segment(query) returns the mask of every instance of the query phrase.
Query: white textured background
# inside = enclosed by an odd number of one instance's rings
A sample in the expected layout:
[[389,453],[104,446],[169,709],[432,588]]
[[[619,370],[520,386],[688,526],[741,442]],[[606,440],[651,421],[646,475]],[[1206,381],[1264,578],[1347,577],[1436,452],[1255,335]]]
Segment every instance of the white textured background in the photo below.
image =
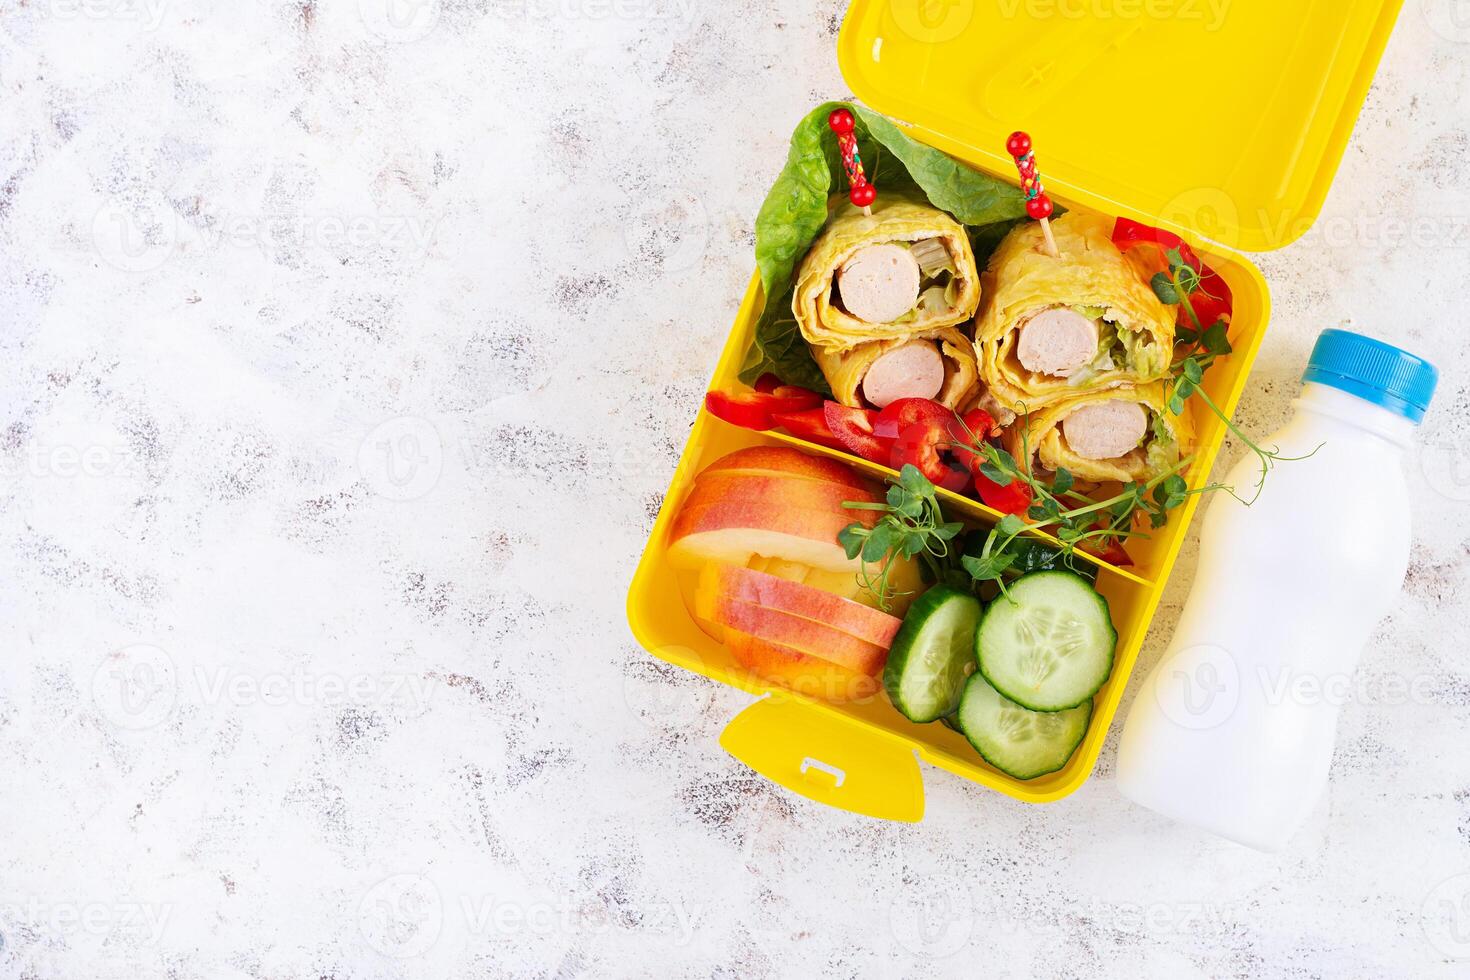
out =
[[[715,738],[747,697],[655,662],[632,643],[623,594],[752,265],[752,222],[796,119],[818,100],[847,94],[834,62],[838,0],[0,0],[0,976],[39,978],[1073,976],[1160,977],[1462,976],[1470,953],[1470,681],[1465,594],[1470,557],[1470,314],[1470,9],[1451,0],[1408,0],[1318,229],[1262,264],[1277,307],[1240,419],[1256,433],[1280,423],[1316,330],[1347,321],[1434,358],[1446,374],[1412,469],[1417,525],[1413,571],[1395,615],[1375,635],[1342,725],[1329,796],[1287,854],[1269,858],[1174,827],[1123,802],[1111,786],[1112,745],[1089,786],[1062,803],[1034,809],[931,770],[925,823],[889,826],[820,807],[775,789],[722,753]],[[1153,664],[1188,582],[1189,553],[1142,662]]]

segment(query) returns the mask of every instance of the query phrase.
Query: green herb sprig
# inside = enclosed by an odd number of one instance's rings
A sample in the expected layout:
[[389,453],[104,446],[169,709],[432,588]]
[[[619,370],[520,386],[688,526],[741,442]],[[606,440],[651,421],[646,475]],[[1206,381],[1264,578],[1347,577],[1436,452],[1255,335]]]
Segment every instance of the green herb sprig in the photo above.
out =
[[[963,554],[954,541],[964,531],[963,523],[946,521],[933,484],[914,466],[906,464],[883,503],[845,501],[846,509],[879,511],[882,517],[870,528],[859,522],[847,526],[838,536],[849,558],[863,561],[858,582],[888,609],[895,595],[890,580],[896,561],[918,558],[930,579],[977,590],[986,583],[994,583],[1002,594],[1006,594],[1005,578],[1037,559],[1024,550],[1021,536],[1031,526],[1018,515],[1006,515],[989,532],[978,555]],[[1078,547],[1088,543],[1148,536],[1134,527],[1135,514],[1147,513],[1154,527],[1163,526],[1169,511],[1183,504],[1188,496],[1218,488],[1213,486],[1190,490],[1178,472],[1189,465],[1189,459],[1147,482],[1126,485],[1121,493],[1097,502],[1071,490],[1071,475],[1059,470],[1060,481],[1048,487],[1004,450],[981,441],[966,448],[983,458],[982,467],[989,478],[1002,485],[1018,480],[1030,487],[1035,499],[1027,515],[1036,521],[1055,525],[1061,547],[1056,559],[1069,566]]]
[[[958,442],[961,450],[981,457],[981,474],[1002,487],[1018,481],[1030,489],[1033,498],[1026,515],[1037,523],[1058,525],[1058,540],[1073,546],[1088,541],[1137,536],[1131,529],[1134,515],[1141,511],[1149,515],[1154,528],[1162,527],[1167,522],[1167,512],[1183,504],[1188,496],[1220,489],[1213,485],[1190,490],[1182,474],[1193,462],[1194,456],[1184,457],[1166,470],[1143,482],[1125,484],[1119,494],[1103,500],[1094,500],[1075,490],[1075,477],[1064,467],[1056,469],[1049,484],[1041,480],[1030,469],[1031,452],[1026,429],[1021,431],[1023,466],[1011,453],[982,439],[962,425],[969,438]],[[1106,518],[1106,526],[1098,527]]]
[[[1115,496],[1095,501],[1073,490],[1074,478],[1065,468],[1058,469],[1050,485],[1040,480],[1007,451],[983,442],[968,448],[982,457],[981,471],[988,479],[1003,486],[1019,481],[1030,489],[1033,499],[1026,516],[1040,525],[1055,525],[1055,535],[1068,555],[1084,545],[1149,537],[1135,526],[1135,516],[1146,514],[1153,529],[1166,524],[1169,512],[1181,506],[1189,496],[1220,489],[1216,484],[1191,490],[1181,474],[1194,460],[1187,456],[1165,471],[1144,482],[1127,483]],[[1003,535],[1002,549],[1027,525],[1014,514],[995,528]]]
[[1019,556],[1009,549],[1013,542],[1026,528],[1025,522],[1015,515],[1006,515],[986,538],[979,556],[963,556],[960,564],[976,584],[993,581],[999,586],[1001,592],[1009,598],[1003,576],[1017,564]]
[[1195,294],[1209,295],[1203,291],[1200,272],[1185,260],[1179,247],[1165,251],[1168,271],[1154,274],[1150,283],[1156,296],[1166,304],[1178,304],[1187,314],[1190,324],[1176,330],[1176,345],[1185,346],[1185,353],[1171,364],[1173,380],[1168,392],[1167,405],[1172,415],[1181,415],[1189,398],[1196,396],[1224,423],[1229,430],[1257,456],[1261,464],[1260,475],[1250,499],[1246,499],[1229,486],[1219,486],[1248,507],[1258,500],[1268,474],[1276,462],[1303,459],[1315,454],[1316,450],[1303,456],[1285,456],[1280,454],[1279,447],[1263,448],[1246,435],[1214,401],[1202,387],[1204,373],[1220,357],[1231,353],[1233,349],[1228,339],[1228,324],[1220,318],[1208,326],[1202,324],[1191,299]]
[[961,522],[946,522],[933,484],[912,464],[905,464],[897,481],[890,486],[884,503],[847,501],[842,504],[845,509],[878,511],[882,515],[871,528],[857,521],[843,529],[837,536],[849,559],[861,558],[860,585],[876,597],[885,610],[889,609],[894,596],[890,581],[895,561],[917,559],[923,562],[934,581],[943,579],[954,557],[953,539],[965,529]]
[[[988,535],[977,555],[961,554],[952,544],[964,525],[946,521],[932,483],[916,468],[906,464],[883,504],[846,502],[843,507],[881,511],[884,515],[872,529],[855,523],[838,534],[849,558],[862,558],[864,565],[859,581],[887,607],[890,599],[889,576],[897,558],[921,558],[931,579],[975,587],[993,581],[1004,594],[1006,575],[1015,571],[1023,556],[1016,541],[1030,526],[1019,515],[1005,515]],[[1033,499],[1026,516],[1039,524],[1055,526],[1063,560],[1070,561],[1080,546],[1148,536],[1136,527],[1136,515],[1147,514],[1153,527],[1162,527],[1172,510],[1182,505],[1190,495],[1210,492],[1216,485],[1190,490],[1181,473],[1193,462],[1190,456],[1146,482],[1126,484],[1116,496],[1094,501],[1074,489],[1075,480],[1068,470],[1058,469],[1048,485],[1007,451],[988,442],[962,424],[965,436],[955,435],[952,447],[978,456],[982,474],[1002,487],[1018,481],[1030,488]],[[1031,457],[1023,434],[1023,459]],[[868,569],[878,566],[876,576]]]

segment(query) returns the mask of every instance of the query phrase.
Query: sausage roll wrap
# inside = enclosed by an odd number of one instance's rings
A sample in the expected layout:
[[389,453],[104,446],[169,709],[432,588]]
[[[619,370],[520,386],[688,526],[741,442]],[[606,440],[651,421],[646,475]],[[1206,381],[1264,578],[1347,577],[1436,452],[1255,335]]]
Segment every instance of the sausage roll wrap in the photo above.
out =
[[1054,259],[1046,252],[1039,222],[1026,222],[1011,231],[993,255],[983,280],[988,300],[976,324],[975,338],[981,377],[1000,403],[1030,411],[1079,392],[1150,383],[1167,375],[1173,343],[1176,307],[1160,302],[1142,271],[1112,244],[1113,219],[1072,211],[1051,223],[1060,256]]
[[827,223],[798,268],[792,300],[793,312],[803,336],[813,348],[847,349],[868,341],[885,341],[930,334],[941,328],[958,325],[973,317],[980,301],[980,278],[966,229],[944,212],[896,194],[880,194],[869,216],[845,200],[831,210]]
[[974,392],[978,377],[976,357],[972,343],[957,327],[945,327],[922,336],[872,341],[843,350],[812,347],[813,356],[830,384],[835,400],[850,407],[884,407],[902,397],[929,397],[957,410]]
[[1049,471],[1065,468],[1076,478],[1089,481],[1145,482],[1173,467],[1193,450],[1194,432],[1187,413],[1177,417],[1166,409],[1166,382],[1156,382],[1140,388],[1115,388],[1079,394],[1032,412],[1023,423],[1012,427],[1006,436],[1008,449],[1018,461],[1029,448],[1034,462]]

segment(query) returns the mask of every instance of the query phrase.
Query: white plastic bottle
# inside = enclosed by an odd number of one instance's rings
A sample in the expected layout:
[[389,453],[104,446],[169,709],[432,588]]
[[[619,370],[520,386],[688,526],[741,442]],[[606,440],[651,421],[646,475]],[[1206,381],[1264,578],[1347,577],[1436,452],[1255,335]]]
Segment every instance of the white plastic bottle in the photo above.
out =
[[[1305,821],[1326,787],[1340,705],[1351,695],[1352,673],[1374,625],[1387,614],[1405,578],[1411,538],[1404,456],[1433,393],[1438,374],[1428,361],[1347,330],[1327,330],[1315,345],[1292,422],[1260,444],[1303,459],[1277,463],[1252,507],[1218,492],[1208,506],[1201,530],[1201,555],[1193,586],[1169,649],[1139,691],[1123,729],[1116,783],[1125,796],[1163,814],[1262,850],[1279,850]],[[1225,479],[1248,499],[1259,477],[1259,459],[1249,453]]]

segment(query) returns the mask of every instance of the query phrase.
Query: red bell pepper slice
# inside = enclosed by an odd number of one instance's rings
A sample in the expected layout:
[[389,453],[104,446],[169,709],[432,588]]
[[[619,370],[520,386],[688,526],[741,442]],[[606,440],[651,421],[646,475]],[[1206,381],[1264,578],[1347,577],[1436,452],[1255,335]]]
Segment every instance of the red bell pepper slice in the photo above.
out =
[[[1113,243],[1124,253],[1135,250],[1135,254],[1144,257],[1154,272],[1168,271],[1168,263],[1164,253],[1170,249],[1178,249],[1184,261],[1200,274],[1199,288],[1188,297],[1201,329],[1209,327],[1218,320],[1230,321],[1233,309],[1233,296],[1229,286],[1219,274],[1201,261],[1188,244],[1175,234],[1124,218],[1118,218],[1113,233]],[[1193,329],[1194,325],[1182,303],[1178,315],[1180,325]]]
[[829,400],[823,406],[824,416],[828,429],[847,451],[867,460],[886,465],[889,461],[888,442],[877,437],[874,430],[877,413],[873,410],[851,407]]
[[946,417],[926,417],[904,428],[892,448],[893,469],[901,469],[904,464],[913,464],[934,485],[958,492],[968,483],[968,473],[947,462],[943,451],[950,447],[953,439],[952,430],[955,418],[951,410],[945,409]]
[[706,393],[705,403],[707,410],[717,417],[732,424],[754,430],[763,431],[774,427],[773,415],[800,412],[822,405],[822,396],[806,389],[792,386],[779,386],[770,391],[733,392],[713,391]]
[[955,418],[954,412],[946,406],[930,399],[912,397],[898,399],[879,411],[875,423],[875,433],[881,438],[896,439],[910,426],[930,420],[939,420],[947,423]]
[[839,450],[845,450],[846,446],[837,438],[827,424],[825,410],[822,406],[795,413],[778,413],[771,415],[774,426],[783,429],[788,433],[805,441]]
[[1110,538],[1103,544],[1088,542],[1078,545],[1079,549],[1100,560],[1117,567],[1124,567],[1131,566],[1133,562],[1120,540]]
[[999,427],[989,413],[981,409],[972,409],[959,420],[962,424],[952,424],[951,429],[953,440],[952,451],[960,465],[972,472],[977,471],[981,460],[973,453],[963,448],[962,444],[976,445],[999,434]]
[[1014,481],[1006,486],[1001,486],[977,470],[974,475],[977,493],[984,504],[1004,514],[1024,514],[1032,504],[1033,495],[1030,487],[1018,480]]
[[772,373],[765,373],[759,377],[753,386],[755,391],[763,393],[772,393],[779,387],[781,387],[782,383],[779,377]]
[[[1024,514],[1032,503],[1033,495],[1030,487],[1017,480],[1004,487],[992,481],[982,473],[980,468],[983,458],[953,443],[952,450],[958,462],[973,474],[976,492],[983,503],[1002,513]],[[963,425],[951,425],[952,442],[974,444],[991,439],[999,434],[1000,428],[991,415],[982,409],[972,409],[961,418]]]
[[[1100,560],[1119,567],[1131,566],[1133,562],[1126,550],[1122,541],[1114,537],[1090,539],[1079,544],[1078,549]],[[1092,526],[1090,530],[1099,530],[1110,526],[1110,518],[1103,513]]]

